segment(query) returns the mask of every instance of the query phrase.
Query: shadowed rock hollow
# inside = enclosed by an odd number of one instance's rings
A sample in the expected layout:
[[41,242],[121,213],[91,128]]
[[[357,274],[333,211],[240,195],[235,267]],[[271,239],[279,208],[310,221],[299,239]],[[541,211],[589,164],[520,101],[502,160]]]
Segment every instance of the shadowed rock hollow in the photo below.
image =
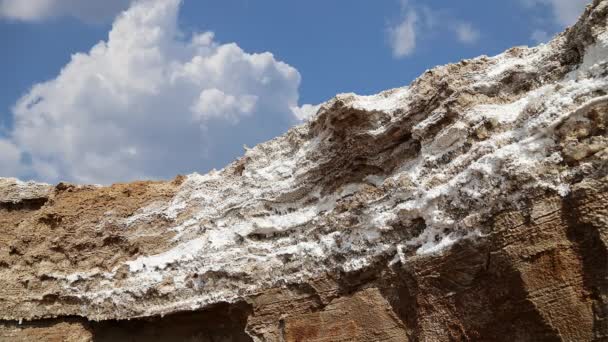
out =
[[324,104],[307,123],[294,128],[282,136],[248,150],[242,158],[220,171],[179,177],[169,182],[141,182],[104,187],[66,184],[48,185],[0,178],[0,340],[133,341],[464,341],[603,341],[608,340],[608,0],[594,0],[576,24],[547,44],[532,48],[515,47],[496,57],[481,57],[431,69],[408,86],[369,96],[342,94]]

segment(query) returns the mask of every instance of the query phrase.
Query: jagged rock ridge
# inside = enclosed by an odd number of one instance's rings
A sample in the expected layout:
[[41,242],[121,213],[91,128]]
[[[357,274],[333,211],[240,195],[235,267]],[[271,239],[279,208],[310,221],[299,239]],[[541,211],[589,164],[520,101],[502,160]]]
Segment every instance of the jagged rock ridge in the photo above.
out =
[[141,182],[108,187],[25,183],[12,179],[0,179],[0,305],[1,309],[0,340],[30,339],[34,336],[67,336],[75,340],[196,338],[211,340],[297,341],[598,340],[608,339],[608,213],[605,204],[608,199],[608,42],[607,23],[608,1],[593,1],[577,24],[547,44],[532,48],[517,47],[493,58],[485,56],[429,70],[409,86],[370,96],[340,95],[324,104],[310,121],[277,138],[247,151],[244,157],[220,171],[175,178],[172,182]]

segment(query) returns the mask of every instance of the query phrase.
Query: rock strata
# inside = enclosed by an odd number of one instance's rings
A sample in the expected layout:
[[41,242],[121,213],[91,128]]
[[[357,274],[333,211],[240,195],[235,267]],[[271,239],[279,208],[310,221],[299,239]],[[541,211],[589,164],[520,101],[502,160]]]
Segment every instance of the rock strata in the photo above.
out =
[[314,117],[282,136],[248,150],[243,157],[222,170],[179,177],[167,182],[140,182],[103,187],[62,183],[55,186],[0,178],[0,340],[127,341],[464,341],[608,341],[608,0],[594,0],[575,25],[543,46],[515,47],[496,57],[484,56],[430,69],[410,85],[371,96],[342,94],[322,105]]

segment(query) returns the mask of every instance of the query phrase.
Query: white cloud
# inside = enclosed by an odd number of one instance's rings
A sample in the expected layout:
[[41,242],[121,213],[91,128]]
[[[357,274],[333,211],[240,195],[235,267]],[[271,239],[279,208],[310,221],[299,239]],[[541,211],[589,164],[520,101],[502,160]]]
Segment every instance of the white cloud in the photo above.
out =
[[480,32],[474,28],[472,24],[467,22],[460,22],[455,24],[454,29],[455,32],[459,41],[466,44],[472,44],[478,41],[480,37]]
[[412,55],[415,51],[418,45],[418,41],[427,41],[438,32],[447,32],[454,33],[459,42],[466,44],[472,44],[478,41],[481,35],[479,31],[469,22],[459,20],[443,10],[438,10],[425,6],[416,6],[413,1],[405,0],[401,0],[400,3],[402,16],[400,22],[388,28],[388,38],[393,54],[394,58],[402,58]]
[[110,18],[128,7],[130,0],[105,0],[101,1],[97,0],[90,1],[76,0],[0,0],[0,17],[26,21],[37,21],[52,17],[63,16],[72,16],[87,21],[97,21]]
[[407,56],[413,53],[416,47],[416,23],[418,19],[418,15],[414,10],[409,10],[401,22],[397,26],[390,29],[390,42],[393,52],[393,57],[399,58]]
[[237,97],[233,95],[227,94],[215,87],[210,89],[204,89],[200,94],[199,98],[191,108],[191,111],[195,114],[195,118],[203,122],[215,118],[224,118],[234,123],[238,123],[240,117],[251,115],[255,107],[258,97],[253,95],[244,95]]
[[530,38],[536,43],[544,43],[548,42],[551,38],[550,34],[547,32],[543,30],[538,30],[538,29],[533,31]]
[[293,107],[292,110],[293,114],[298,120],[303,121],[307,121],[317,113],[321,106],[321,104],[315,105],[307,104],[305,104],[299,107]]
[[63,179],[72,181],[103,183],[145,178],[167,178],[179,173],[207,170],[212,167],[220,167],[242,154],[242,144],[252,145],[280,134],[295,121],[290,108],[297,108],[300,75],[296,69],[275,59],[271,53],[248,54],[235,44],[218,44],[210,32],[198,34],[187,41],[181,40],[176,21],[180,0],[140,0],[115,20],[107,42],[100,42],[87,53],[75,54],[54,80],[36,85],[14,106],[15,126],[11,134],[14,144],[31,159],[31,173],[39,179],[53,182]]
[[20,169],[21,152],[18,147],[8,140],[0,138],[0,177],[4,177],[13,176],[19,173]]
[[590,0],[522,0],[525,5],[529,7],[540,5],[547,6],[551,8],[553,19],[558,25],[565,27],[574,24],[583,11],[586,5],[590,3]]

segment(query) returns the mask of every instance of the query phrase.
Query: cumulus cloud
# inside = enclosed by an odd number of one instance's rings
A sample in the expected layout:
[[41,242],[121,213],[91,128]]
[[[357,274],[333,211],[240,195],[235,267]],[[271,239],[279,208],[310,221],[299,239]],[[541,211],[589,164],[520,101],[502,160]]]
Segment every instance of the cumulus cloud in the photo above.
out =
[[309,104],[305,104],[299,107],[294,107],[293,106],[292,111],[295,117],[300,121],[306,121],[313,117],[318,111],[320,109],[321,105],[322,104],[314,105]]
[[237,96],[225,93],[217,88],[205,89],[200,94],[199,98],[191,108],[191,111],[195,114],[195,118],[203,122],[215,118],[224,118],[234,123],[238,123],[241,116],[247,116],[253,113],[258,97],[253,95],[241,95]]
[[454,30],[456,34],[459,41],[466,44],[472,44],[478,41],[480,37],[480,32],[474,28],[472,24],[468,22],[459,22],[454,25]]
[[127,8],[131,0],[105,0],[101,1],[65,0],[0,0],[0,17],[24,21],[39,21],[48,18],[63,16],[72,16],[87,21],[97,21],[107,19],[112,17],[121,11]]
[[176,21],[181,0],[139,0],[115,20],[107,41],[100,42],[87,53],[76,53],[55,79],[35,85],[30,92],[18,101],[13,110],[15,121],[11,144],[27,157],[32,173],[36,178],[52,182],[60,180],[101,183],[146,178],[169,178],[178,173],[203,172],[214,167],[221,167],[241,154],[243,144],[253,145],[282,133],[295,121],[291,108],[297,108],[300,75],[296,69],[275,59],[271,53],[249,54],[235,44],[219,44],[211,32],[197,34],[185,41]]
[[585,7],[590,1],[588,0],[522,0],[524,4],[529,7],[539,6],[545,6],[551,9],[554,21],[559,25],[565,27],[574,24],[582,12]]
[[21,167],[20,163],[21,159],[21,153],[18,147],[16,146],[10,141],[6,139],[0,138],[0,177],[6,177],[13,176],[19,173]]

